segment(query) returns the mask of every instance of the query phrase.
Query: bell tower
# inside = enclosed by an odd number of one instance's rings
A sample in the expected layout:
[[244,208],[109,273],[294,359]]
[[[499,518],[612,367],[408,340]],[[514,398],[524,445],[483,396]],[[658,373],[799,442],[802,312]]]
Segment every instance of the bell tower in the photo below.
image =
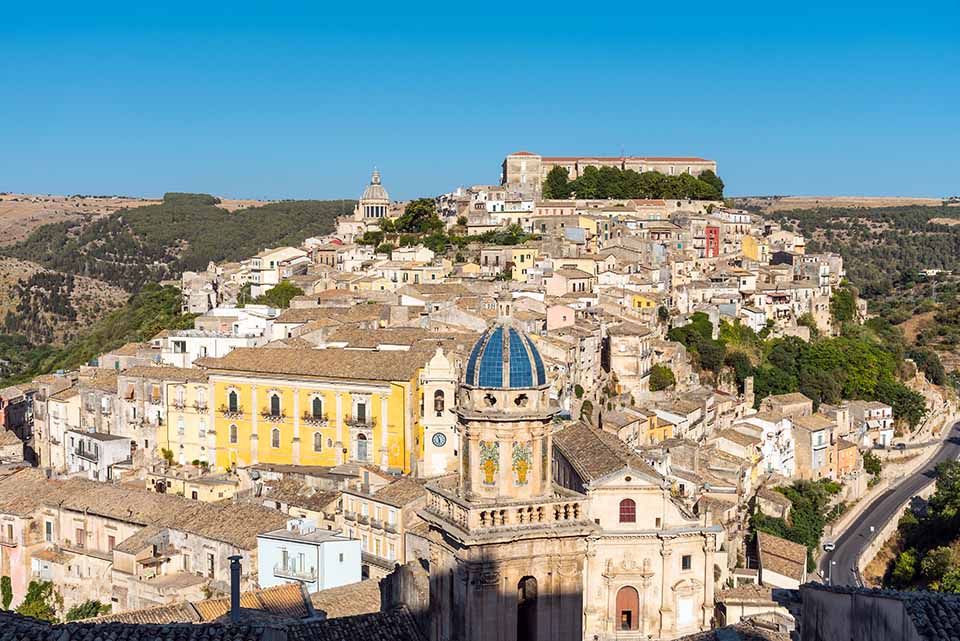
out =
[[431,637],[432,641],[467,641],[493,639],[504,641],[580,641],[582,637],[582,572],[586,551],[586,538],[595,528],[587,518],[586,497],[553,484],[551,467],[552,426],[557,407],[551,403],[543,360],[530,337],[512,323],[505,299],[498,299],[499,321],[485,332],[471,350],[458,391],[457,414],[461,439],[459,479],[446,478],[427,485],[427,504],[420,515],[430,523],[430,569]]

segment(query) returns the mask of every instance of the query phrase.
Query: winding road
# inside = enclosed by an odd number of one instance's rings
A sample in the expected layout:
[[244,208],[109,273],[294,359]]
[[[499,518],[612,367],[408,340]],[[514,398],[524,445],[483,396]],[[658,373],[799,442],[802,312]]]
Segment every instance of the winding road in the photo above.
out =
[[953,425],[949,436],[937,452],[923,467],[894,487],[888,490],[875,499],[835,542],[835,549],[825,554],[820,564],[825,582],[846,586],[860,586],[860,578],[857,568],[857,562],[862,552],[870,543],[874,535],[870,530],[871,525],[878,531],[893,517],[905,502],[934,480],[934,470],[941,461],[960,459],[960,422]]

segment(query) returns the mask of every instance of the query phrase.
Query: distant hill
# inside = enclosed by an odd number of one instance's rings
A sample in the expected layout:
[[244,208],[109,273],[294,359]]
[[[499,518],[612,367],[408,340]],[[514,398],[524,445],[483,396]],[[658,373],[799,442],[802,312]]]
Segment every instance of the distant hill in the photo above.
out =
[[132,292],[138,291],[144,284],[177,277],[185,270],[205,269],[210,261],[238,261],[251,257],[266,247],[299,244],[307,237],[330,233],[334,229],[336,217],[352,211],[355,201],[284,201],[230,211],[218,206],[219,200],[207,194],[167,193],[161,203],[120,210],[93,220],[72,220],[45,225],[33,231],[25,240],[2,250],[3,255],[35,262],[51,270],[99,279]]

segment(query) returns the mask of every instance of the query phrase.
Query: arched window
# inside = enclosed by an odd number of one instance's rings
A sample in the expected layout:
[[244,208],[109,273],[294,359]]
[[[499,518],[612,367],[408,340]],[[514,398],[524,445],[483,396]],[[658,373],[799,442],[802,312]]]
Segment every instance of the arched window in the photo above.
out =
[[281,407],[281,400],[279,394],[272,394],[270,400],[270,412],[271,416],[280,416],[281,412],[280,405]]
[[322,452],[322,434],[319,432],[315,432],[313,436],[313,450],[316,452]]
[[616,601],[617,621],[616,625],[618,630],[637,630],[639,621],[639,596],[637,590],[631,586],[624,586],[617,592]]
[[322,401],[320,397],[314,397],[312,400],[312,416],[317,419],[321,418],[323,413],[323,405]]
[[636,508],[635,501],[628,498],[621,501],[619,505],[619,523],[636,523]]
[[231,390],[228,395],[228,408],[230,412],[238,412],[238,394],[235,390]]
[[436,390],[434,394],[434,410],[437,416],[441,416],[444,410],[445,404],[445,398],[443,390]]
[[528,576],[519,580],[517,588],[518,594],[516,638],[519,641],[537,641],[537,605],[538,587],[536,577]]
[[229,427],[229,442],[235,445],[238,441],[238,426],[232,423]]
[[280,430],[277,428],[273,428],[271,432],[271,446],[274,448],[280,448]]

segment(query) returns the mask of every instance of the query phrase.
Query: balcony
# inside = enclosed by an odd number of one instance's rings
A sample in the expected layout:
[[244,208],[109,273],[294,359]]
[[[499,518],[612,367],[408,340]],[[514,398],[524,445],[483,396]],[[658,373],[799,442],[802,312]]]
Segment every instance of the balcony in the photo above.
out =
[[278,414],[273,414],[269,409],[265,408],[261,410],[260,415],[262,419],[268,422],[277,423],[281,423],[285,421],[286,415],[282,411]]
[[74,453],[77,457],[84,459],[91,462],[96,463],[99,461],[99,455],[96,453],[86,449],[80,448],[75,448]]
[[242,419],[244,416],[244,410],[243,406],[232,409],[224,405],[220,405],[219,411],[222,416],[227,419]]
[[182,399],[174,399],[171,403],[172,407],[178,410],[183,410],[186,406],[186,402]]
[[374,518],[370,518],[370,524],[373,529],[384,530],[384,524],[382,520]]
[[308,567],[298,568],[290,566],[286,566],[281,563],[274,565],[273,571],[274,577],[290,579],[308,582],[317,582],[317,577],[316,569],[313,567]]
[[388,522],[384,524],[384,529],[386,532],[396,534],[398,531],[396,523]]
[[478,506],[465,501],[454,493],[435,486],[428,486],[427,504],[423,514],[450,523],[469,533],[485,533],[506,529],[510,530],[530,527],[549,528],[570,527],[591,528],[594,524],[587,519],[586,500],[571,492],[565,492],[558,496],[550,498],[511,502],[495,506]]
[[328,418],[326,414],[319,415],[315,415],[308,413],[304,413],[301,417],[301,422],[306,425],[318,427],[325,427],[328,423]]
[[0,546],[7,547],[15,547],[19,545],[19,541],[14,537],[8,537],[5,533],[0,535]]
[[362,429],[369,429],[373,427],[373,423],[371,417],[357,418],[349,416],[344,416],[344,423],[351,427]]
[[355,512],[349,511],[344,511],[343,515],[345,520],[352,521],[356,521],[357,519],[357,515]]
[[368,515],[364,515],[362,514],[357,517],[357,522],[364,525],[368,525],[370,523],[370,519]]
[[193,404],[194,409],[198,412],[202,412],[208,410],[208,404],[205,402],[195,401]]

